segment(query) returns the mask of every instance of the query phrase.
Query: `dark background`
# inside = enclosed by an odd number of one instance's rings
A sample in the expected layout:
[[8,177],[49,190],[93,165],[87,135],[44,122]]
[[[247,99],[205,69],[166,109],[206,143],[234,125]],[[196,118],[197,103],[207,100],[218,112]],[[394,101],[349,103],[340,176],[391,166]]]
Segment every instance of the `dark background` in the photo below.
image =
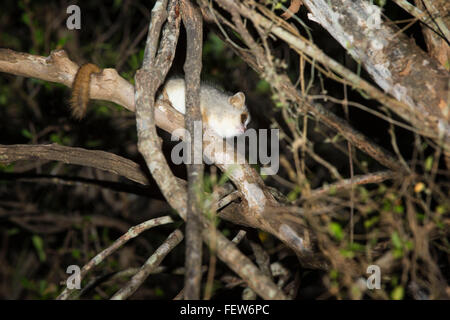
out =
[[[53,162],[34,161],[0,166],[0,299],[54,299],[61,290],[60,282],[66,278],[65,267],[71,264],[82,265],[122,234],[131,226],[150,218],[173,213],[152,181],[150,186],[144,187],[113,175],[89,168]],[[73,1],[6,1],[0,3],[0,47],[47,57],[52,50],[64,49],[72,60],[78,63],[92,62],[103,68],[116,68],[120,75],[132,82],[135,72],[141,65],[151,7],[147,1],[78,1],[82,14],[82,30],[68,31],[65,24],[67,6]],[[113,103],[91,100],[87,117],[82,122],[71,119],[68,104],[71,90],[63,85],[1,73],[0,78],[0,144],[56,144],[108,151],[145,165],[137,150],[134,114]],[[269,129],[276,119],[282,128],[286,128],[272,95],[269,84],[261,79],[219,39],[216,27],[205,23],[202,79],[216,84],[231,92],[245,91],[252,120],[250,127]],[[297,298],[335,298],[340,295],[329,294],[333,276],[326,272],[301,269],[295,256],[276,239],[255,230],[249,230],[248,238],[259,242],[270,252],[272,261],[279,261],[300,279]],[[94,270],[95,276],[107,275],[131,267],[139,267],[173,229],[172,225],[155,228],[132,241]],[[184,263],[184,244],[181,244],[163,260],[164,271],[152,277],[133,295],[133,299],[169,299],[174,297],[183,286],[183,276],[176,272]],[[315,152],[332,163],[346,179],[350,176],[348,156],[337,147],[346,150],[347,146],[341,137],[337,143],[329,143],[337,134],[311,118],[307,135],[313,143]],[[349,118],[352,125],[389,151],[394,152],[387,122],[360,109],[350,108]],[[306,18],[306,11],[303,7],[297,15],[310,27],[314,42],[327,54],[356,73],[358,66],[328,33]],[[319,94],[326,89],[327,95],[343,99],[343,85],[310,71],[311,65],[306,66],[308,80],[312,78],[311,94]],[[299,59],[283,42],[271,41],[273,53],[287,63],[289,75],[294,82],[298,77]],[[216,274],[217,286],[214,298],[240,298],[243,288],[240,284],[230,289],[220,278],[234,273],[219,262]],[[308,168],[307,175],[312,189],[334,181],[325,168],[308,156],[304,159]],[[400,151],[405,159],[411,159],[414,149],[414,134],[397,126],[395,132]],[[85,294],[85,299],[107,299],[125,282],[108,283]],[[182,29],[175,60],[170,75],[182,74],[186,43],[185,35]],[[383,166],[357,150],[356,156],[365,167],[355,165],[355,174],[380,170]],[[266,177],[265,182],[293,200],[298,192],[273,177]],[[358,92],[348,88],[348,99],[382,112],[377,102],[364,99]],[[411,18],[388,0],[383,12],[392,20]],[[404,31],[426,51],[419,23]],[[22,218],[27,215],[52,215],[62,220],[28,223]],[[228,236],[233,237],[240,228],[222,221],[219,227]],[[448,276],[448,262],[443,249],[434,257],[441,261],[442,271]],[[343,106],[323,101],[326,107],[344,118]],[[421,165],[435,151],[427,144],[420,152]],[[292,160],[287,141],[280,141],[280,151]],[[174,173],[181,178],[186,178],[185,166],[173,166]],[[246,239],[239,249],[253,257]],[[386,292],[392,292],[399,284],[394,281],[387,284]],[[380,209],[389,195],[387,191],[379,199]],[[394,192],[391,208],[400,205],[393,200],[402,196]],[[345,228],[348,215],[337,218]],[[287,179],[287,172],[281,167],[278,176]],[[379,190],[380,185],[366,187],[368,192]],[[389,190],[399,187],[387,182],[383,186]],[[438,175],[435,181],[445,183],[447,178]],[[400,268],[392,274],[400,279],[402,272]],[[171,144],[166,142],[163,149],[170,153]],[[167,142],[169,135],[161,131],[161,135]],[[50,181],[48,177],[58,177],[60,182]],[[357,225],[361,234],[366,231],[361,225]],[[64,218],[70,218],[70,224],[63,223]],[[362,69],[361,76],[370,80]],[[424,172],[423,164],[416,171]],[[442,160],[439,168],[446,170]],[[438,207],[439,201],[433,200],[433,205]],[[411,298],[407,291],[402,297]],[[209,257],[206,249],[205,265]],[[301,29],[297,22],[289,21]],[[403,120],[391,115],[397,121]]]

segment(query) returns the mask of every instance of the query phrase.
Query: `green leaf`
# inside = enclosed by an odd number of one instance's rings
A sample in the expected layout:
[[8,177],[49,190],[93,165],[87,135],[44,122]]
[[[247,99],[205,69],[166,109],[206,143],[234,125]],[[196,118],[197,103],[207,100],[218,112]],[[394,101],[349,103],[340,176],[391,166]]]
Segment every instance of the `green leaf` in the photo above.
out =
[[354,258],[355,254],[352,250],[345,249],[341,249],[340,252],[343,257],[348,258]]
[[0,105],[6,105],[8,101],[8,97],[7,97],[6,93],[1,93],[0,96]]
[[339,274],[339,273],[336,269],[332,269],[332,271],[331,269],[329,275],[332,280],[336,280],[338,278]]
[[63,136],[62,134],[58,133],[54,133],[50,135],[50,140],[54,143],[61,145],[70,145],[71,143],[71,138],[68,136]]
[[331,222],[329,225],[329,228],[331,233],[337,240],[341,240],[343,237],[343,232],[342,228],[340,224],[335,222]]
[[385,184],[381,184],[378,186],[378,190],[377,190],[379,194],[384,194],[386,192],[387,188]]
[[388,212],[390,212],[392,208],[392,204],[390,200],[386,199],[385,198],[383,202],[383,206],[382,210]]
[[22,135],[26,138],[31,139],[32,137],[32,135],[30,131],[26,129],[22,129],[21,132]]
[[72,249],[71,253],[73,258],[79,260],[81,257],[81,251],[78,249]]
[[270,86],[268,82],[264,80],[260,80],[257,84],[256,89],[257,92],[262,94],[266,93],[270,91]]
[[275,105],[277,108],[281,108],[280,109],[285,107],[285,106],[281,101],[277,101],[276,103],[275,101]]
[[47,283],[45,279],[43,279],[39,281],[39,286],[38,291],[41,296],[45,295],[44,294],[44,290],[45,291],[47,287]]
[[367,229],[371,228],[374,225],[380,221],[379,216],[375,216],[369,219],[364,221],[364,227]]
[[336,195],[337,191],[337,187],[335,186],[331,186],[329,189],[329,195]]
[[364,252],[365,250],[365,246],[359,243],[355,242],[349,244],[349,248],[350,250],[355,251]]
[[4,164],[0,163],[0,172],[14,172],[14,163],[6,164]]
[[46,255],[44,249],[44,245],[43,240],[40,236],[36,235],[35,234],[32,238],[32,242],[37,252],[39,259],[41,262],[45,262],[46,260]]
[[155,290],[155,295],[158,297],[164,297],[164,290],[159,287],[156,287]]
[[59,134],[55,133],[53,133],[50,135],[50,139],[53,143],[62,144],[61,138]]
[[398,286],[392,290],[391,294],[391,298],[394,300],[402,300],[404,296],[404,288],[402,286]]
[[394,207],[394,212],[402,214],[400,213],[404,213],[404,207],[401,205],[397,205],[395,206]]
[[393,232],[391,236],[391,240],[393,245],[394,245],[395,248],[402,248],[403,244],[402,246],[402,242],[400,238],[400,237],[397,232]]
[[375,0],[375,4],[381,7],[382,8],[385,6],[387,1],[385,0]]
[[293,190],[288,193],[287,197],[289,201],[294,201],[298,199],[300,192],[301,192],[300,187],[296,186],[295,186]]
[[68,42],[69,38],[68,36],[64,36],[66,37],[61,37],[58,41],[56,46],[57,48],[61,48],[64,47],[67,42]]
[[391,236],[391,241],[393,245],[393,254],[396,259],[401,258],[403,255],[403,242],[397,232],[393,232]]
[[30,23],[30,18],[28,14],[27,13],[23,13],[21,17],[21,21],[27,25],[31,24]]
[[37,30],[35,27],[35,38],[36,42],[39,46],[43,45],[44,41],[44,34],[43,30],[39,28]]
[[131,56],[129,60],[129,64],[132,69],[135,70],[139,68],[140,63],[139,59],[139,55],[137,54],[135,54]]
[[19,233],[19,228],[12,228],[7,230],[7,234],[8,236],[12,236]]
[[427,171],[431,171],[433,164],[433,156],[428,156],[425,161],[425,170]]
[[26,279],[28,278],[22,277],[20,281],[21,281],[22,286],[26,289],[33,290],[35,290],[36,285],[35,284],[33,281]]
[[360,196],[362,202],[367,202],[369,199],[369,193],[367,189],[363,187],[359,187],[358,189]]
[[222,234],[226,237],[230,236],[231,232],[229,229],[223,229],[222,232]]
[[408,250],[412,250],[414,247],[414,245],[412,241],[406,241],[405,246]]
[[439,205],[436,207],[436,211],[438,215],[442,215],[446,213],[447,211],[446,207],[443,205]]

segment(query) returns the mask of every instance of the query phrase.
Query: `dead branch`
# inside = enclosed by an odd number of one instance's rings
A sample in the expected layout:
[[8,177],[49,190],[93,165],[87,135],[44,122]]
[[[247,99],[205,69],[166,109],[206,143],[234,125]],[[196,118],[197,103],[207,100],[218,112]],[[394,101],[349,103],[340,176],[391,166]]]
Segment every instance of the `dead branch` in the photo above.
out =
[[132,295],[142,284],[147,278],[159,265],[168,253],[182,241],[184,236],[182,232],[177,229],[169,235],[167,239],[161,245],[147,260],[141,268],[132,278],[125,287],[121,288],[117,293],[115,293],[111,300],[122,300],[126,299]]
[[341,191],[349,189],[353,186],[360,185],[375,183],[379,183],[386,180],[396,178],[395,173],[390,171],[381,171],[364,175],[354,176],[353,179],[345,179],[340,181],[314,190],[308,195],[302,196],[301,200],[316,200],[321,197],[326,196],[331,196]]
[[393,105],[387,105],[392,111],[413,124],[413,126],[425,133],[431,135],[439,144],[442,140],[447,149],[450,148],[450,116],[448,96],[450,73],[432,59],[394,26],[385,24],[381,18],[381,9],[377,6],[361,0],[348,2],[344,0],[304,0],[305,4],[312,13],[312,19],[320,24],[358,61],[362,64],[376,82],[385,92],[390,94],[407,106],[401,109]]
[[[146,221],[129,229],[128,231],[110,245],[110,246],[99,253],[94,257],[81,269],[80,276],[80,281],[84,278],[89,271],[99,264],[130,240],[137,237],[141,233],[154,227],[174,222],[170,216],[165,216]],[[67,300],[74,289],[69,289],[67,286],[63,291],[57,298],[59,300]]]
[[[48,145],[0,145],[0,163],[6,164],[22,160],[47,160],[58,161],[69,164],[91,167],[109,172],[118,175],[122,176],[128,179],[143,185],[148,185],[149,181],[138,164],[132,161],[108,152],[97,150],[89,150],[80,148],[63,146],[54,144]],[[184,180],[179,179],[180,182]]]

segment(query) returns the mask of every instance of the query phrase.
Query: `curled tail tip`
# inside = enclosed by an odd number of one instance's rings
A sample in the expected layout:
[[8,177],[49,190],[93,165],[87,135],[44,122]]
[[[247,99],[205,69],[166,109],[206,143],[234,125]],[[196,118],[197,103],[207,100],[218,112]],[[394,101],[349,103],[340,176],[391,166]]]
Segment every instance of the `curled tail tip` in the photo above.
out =
[[70,104],[71,114],[73,118],[77,120],[81,120],[85,115],[87,107],[87,102],[83,97],[82,90],[79,88],[73,90],[72,93],[70,100]]
[[83,119],[85,115],[86,107],[81,105],[75,104],[71,102],[71,114],[73,119],[79,120]]

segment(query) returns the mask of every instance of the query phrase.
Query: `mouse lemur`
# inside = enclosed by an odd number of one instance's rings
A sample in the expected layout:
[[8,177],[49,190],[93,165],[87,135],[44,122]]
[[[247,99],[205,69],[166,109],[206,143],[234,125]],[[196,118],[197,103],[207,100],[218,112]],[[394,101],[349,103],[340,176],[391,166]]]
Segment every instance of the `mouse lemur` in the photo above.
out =
[[[202,120],[205,125],[213,130],[221,137],[226,138],[240,135],[244,133],[250,120],[250,116],[245,103],[245,97],[244,93],[240,92],[230,95],[208,84],[201,84],[200,93],[200,107],[202,116]],[[75,118],[80,119],[85,115],[89,98],[90,76],[95,73],[99,73],[102,71],[96,65],[88,63],[81,66],[76,75],[72,87],[72,97],[70,101],[71,105],[72,113]],[[181,78],[175,78],[166,81],[158,98],[168,100],[175,109],[185,115],[185,81]]]

